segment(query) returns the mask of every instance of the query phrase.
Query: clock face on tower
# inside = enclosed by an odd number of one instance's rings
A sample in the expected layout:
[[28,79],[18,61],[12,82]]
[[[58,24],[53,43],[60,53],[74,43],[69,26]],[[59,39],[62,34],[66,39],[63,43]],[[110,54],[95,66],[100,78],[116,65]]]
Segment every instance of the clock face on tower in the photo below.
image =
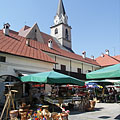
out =
[[57,16],[55,16],[54,23],[56,26],[59,22],[59,17]]

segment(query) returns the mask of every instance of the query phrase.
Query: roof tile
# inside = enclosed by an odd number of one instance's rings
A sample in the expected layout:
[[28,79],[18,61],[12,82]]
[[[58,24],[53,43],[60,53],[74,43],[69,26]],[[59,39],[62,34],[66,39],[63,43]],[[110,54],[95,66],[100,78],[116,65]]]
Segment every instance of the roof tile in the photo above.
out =
[[[99,64],[95,61],[97,60],[93,60],[89,58],[85,58],[85,59],[81,56],[71,52],[65,51],[67,50],[60,49],[56,42],[57,41],[54,41],[53,37],[42,32],[41,33],[42,37],[44,41],[44,44],[37,41],[33,40],[30,39],[30,46],[28,46],[26,45],[26,41],[27,39],[18,35],[18,33],[13,31],[11,32],[10,30],[10,36],[5,36],[2,32],[1,30],[0,33],[0,51],[9,53],[21,56],[37,59],[42,60],[49,62],[55,63],[55,61],[46,54],[41,51],[43,51],[58,55],[72,59],[73,59],[83,62],[99,66]],[[48,47],[48,40],[51,39],[52,39],[53,43],[53,47],[52,49]]]
[[111,56],[104,54],[102,58],[101,56],[97,58],[96,57],[96,61],[103,67],[112,65],[117,64],[119,64],[120,62],[120,61],[119,61]]
[[[30,47],[26,45],[26,38],[22,37],[17,34],[18,33],[10,30],[10,34],[9,36],[5,36],[2,31],[1,29],[0,31],[0,51],[6,53],[8,53],[21,56],[26,57],[32,58],[35,59],[44,61],[54,63],[56,62],[46,54],[41,51],[40,49],[35,49],[37,48]],[[38,53],[40,54],[39,59],[38,57]],[[44,56],[46,57],[41,57]]]

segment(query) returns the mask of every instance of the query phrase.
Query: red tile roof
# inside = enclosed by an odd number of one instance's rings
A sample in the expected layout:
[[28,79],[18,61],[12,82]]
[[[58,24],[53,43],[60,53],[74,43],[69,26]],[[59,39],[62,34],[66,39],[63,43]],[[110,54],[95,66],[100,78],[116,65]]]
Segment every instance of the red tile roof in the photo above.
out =
[[112,57],[120,61],[120,55],[116,55],[118,56],[114,56]]
[[100,65],[101,66],[103,67],[112,65],[117,64],[119,64],[120,62],[119,60],[115,59],[116,58],[105,54],[104,53],[103,57],[99,56],[101,57],[96,58],[96,60]]
[[[96,61],[89,58],[85,58],[85,59],[81,56],[71,52],[69,52],[65,50],[61,49],[57,46],[56,47],[56,43],[54,47],[55,40],[53,43],[53,48],[51,48],[53,49],[49,48],[47,44],[45,44],[40,43],[34,40],[31,40],[30,44],[33,48],[34,47],[38,49],[41,49],[43,51],[58,55],[60,56],[67,57],[67,58],[76,60],[87,63],[96,65],[100,66],[99,65]],[[47,40],[46,43],[48,43],[47,42],[49,39],[48,40],[46,39]],[[50,36],[48,36],[52,38],[51,39],[53,38]]]
[[48,40],[50,40],[50,38],[53,42],[53,46],[59,48],[59,47],[55,41],[54,41],[53,37],[52,37],[49,35],[42,32],[41,33],[41,34],[45,44],[48,44]]
[[[41,33],[43,39],[45,44],[39,42],[34,40],[30,40],[30,46],[27,46],[26,43],[26,38],[19,36],[17,32],[14,32],[16,33],[10,31],[10,36],[5,36],[2,32],[1,30],[0,33],[0,51],[3,52],[12,54],[22,56],[36,59],[50,62],[55,63],[55,61],[46,54],[41,51],[43,51],[58,55],[69,58],[70,59],[72,59],[87,63],[99,66],[99,65],[96,61],[89,58],[85,58],[85,59],[81,56],[71,52],[65,51],[67,50],[60,49],[56,42],[54,41],[53,37],[42,32]],[[48,40],[51,39],[52,39],[53,43],[53,49],[49,48],[48,45]]]
[[10,30],[10,34],[9,36],[5,36],[2,31],[1,29],[0,31],[0,52],[8,53],[11,54],[21,56],[30,58],[39,60],[48,62],[53,63],[55,63],[55,61],[46,54],[44,53],[39,49],[34,48],[26,45],[26,38],[22,37],[17,34],[18,33]]

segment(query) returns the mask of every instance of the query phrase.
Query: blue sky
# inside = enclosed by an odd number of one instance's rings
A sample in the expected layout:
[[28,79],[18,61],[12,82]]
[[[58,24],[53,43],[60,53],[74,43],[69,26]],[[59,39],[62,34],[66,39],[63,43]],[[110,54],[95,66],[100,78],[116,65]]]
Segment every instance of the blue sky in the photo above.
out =
[[[82,51],[86,51],[88,57],[92,57],[90,56],[93,55],[97,57],[101,55],[101,53],[105,53],[105,49],[109,49],[111,55],[120,55],[120,0],[63,0],[65,10],[68,16],[68,23],[72,28],[72,47],[73,49],[76,53],[81,55]],[[2,29],[3,25],[3,24],[7,22],[11,24],[11,29],[18,31],[22,28],[25,24],[29,26],[33,26],[33,24],[37,22],[41,31],[50,34],[50,29],[49,27],[53,25],[54,16],[55,16],[57,9],[58,4],[58,0],[6,0],[1,0],[0,5],[0,29]]]

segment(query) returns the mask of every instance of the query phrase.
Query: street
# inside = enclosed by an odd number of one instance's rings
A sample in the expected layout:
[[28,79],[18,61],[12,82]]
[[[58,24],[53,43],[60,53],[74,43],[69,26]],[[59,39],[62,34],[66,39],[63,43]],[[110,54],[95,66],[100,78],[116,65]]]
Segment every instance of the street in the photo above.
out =
[[90,112],[76,112],[78,111],[74,112],[76,111],[70,113],[69,118],[69,120],[106,120],[104,119],[109,120],[120,120],[120,103],[97,103],[95,107],[95,110]]

